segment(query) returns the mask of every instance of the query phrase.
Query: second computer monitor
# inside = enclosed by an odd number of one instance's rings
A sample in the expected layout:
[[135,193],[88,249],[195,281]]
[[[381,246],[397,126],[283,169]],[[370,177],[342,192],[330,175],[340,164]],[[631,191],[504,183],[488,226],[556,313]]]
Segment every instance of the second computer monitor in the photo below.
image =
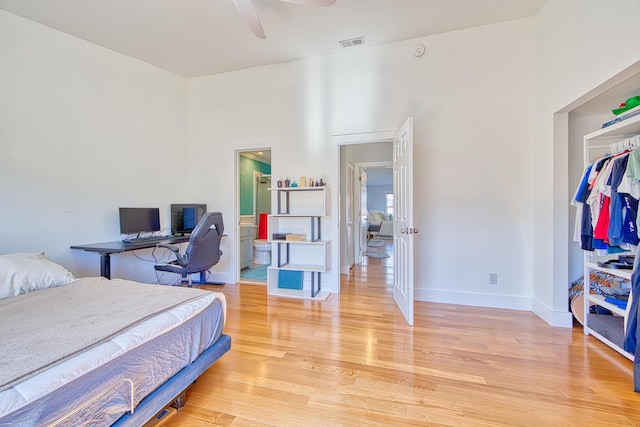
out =
[[182,235],[191,233],[198,223],[207,211],[207,204],[171,204],[171,231],[173,235]]

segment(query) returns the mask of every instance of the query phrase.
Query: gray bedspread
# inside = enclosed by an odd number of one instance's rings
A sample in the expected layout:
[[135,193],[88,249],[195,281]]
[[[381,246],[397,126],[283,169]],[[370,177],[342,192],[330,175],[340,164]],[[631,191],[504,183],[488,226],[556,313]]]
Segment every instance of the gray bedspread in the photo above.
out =
[[16,297],[0,300],[0,391],[8,388],[83,351],[99,344],[159,313],[196,298],[208,292],[196,289],[146,284],[117,279],[109,280],[102,278],[85,278],[64,286],[36,291]]

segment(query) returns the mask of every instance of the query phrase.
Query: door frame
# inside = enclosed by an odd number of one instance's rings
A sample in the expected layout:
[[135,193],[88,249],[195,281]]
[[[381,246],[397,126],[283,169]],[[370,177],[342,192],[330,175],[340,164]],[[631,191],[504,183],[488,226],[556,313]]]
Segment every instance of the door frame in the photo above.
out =
[[[342,224],[345,220],[341,207],[340,200],[342,196],[341,191],[343,184],[341,178],[341,171],[343,160],[341,154],[341,150],[342,146],[384,142],[392,143],[397,130],[367,132],[359,133],[333,135],[331,138],[336,148],[336,166],[334,177],[335,187],[339,191],[334,191],[331,197],[332,209],[332,215],[339,220],[332,222],[332,236],[338,237],[333,239],[334,242],[341,242],[343,237],[342,232]],[[333,258],[334,265],[341,266],[344,254],[342,246],[338,245]],[[339,282],[336,287],[338,292],[340,291]]]
[[354,214],[355,210],[354,206],[355,192],[355,167],[352,163],[347,161],[345,165],[345,174],[346,180],[345,187],[339,191],[344,192],[345,200],[344,212],[346,221],[345,232],[347,243],[346,247],[347,255],[346,263],[343,265],[341,259],[341,274],[348,274],[355,262],[354,235]]
[[[240,229],[239,225],[240,221],[240,153],[265,150],[270,150],[271,154],[271,176],[278,176],[277,152],[278,146],[277,141],[273,140],[265,140],[263,141],[246,142],[235,144],[232,147],[234,170],[234,203],[233,222],[230,227],[226,225],[226,230],[230,236],[234,236],[234,243],[235,247],[233,251],[234,255],[231,265],[232,273],[233,283],[240,283],[240,259],[241,255],[240,250]],[[272,197],[272,207],[273,205],[273,195]],[[233,226],[233,230],[229,229]]]

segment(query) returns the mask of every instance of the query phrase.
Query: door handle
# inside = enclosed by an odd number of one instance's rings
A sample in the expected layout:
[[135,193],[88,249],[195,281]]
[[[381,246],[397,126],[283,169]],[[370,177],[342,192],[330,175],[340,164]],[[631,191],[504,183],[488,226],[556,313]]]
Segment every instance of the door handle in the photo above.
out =
[[416,228],[403,228],[400,230],[401,234],[416,234],[420,231]]

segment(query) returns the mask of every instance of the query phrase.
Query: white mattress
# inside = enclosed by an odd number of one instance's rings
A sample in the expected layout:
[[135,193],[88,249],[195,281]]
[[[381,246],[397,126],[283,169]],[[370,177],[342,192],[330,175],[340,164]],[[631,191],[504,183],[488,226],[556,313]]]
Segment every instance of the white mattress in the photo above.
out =
[[[5,390],[0,393],[0,426],[25,426],[49,424],[55,421],[61,421],[60,425],[109,425],[129,409],[131,397],[131,383],[134,389],[133,400],[134,405],[182,368],[190,363],[221,336],[226,312],[225,296],[217,292],[210,292],[199,298],[160,314],[107,341]],[[67,418],[68,414],[94,398],[95,402]],[[115,388],[105,392],[111,385]]]

